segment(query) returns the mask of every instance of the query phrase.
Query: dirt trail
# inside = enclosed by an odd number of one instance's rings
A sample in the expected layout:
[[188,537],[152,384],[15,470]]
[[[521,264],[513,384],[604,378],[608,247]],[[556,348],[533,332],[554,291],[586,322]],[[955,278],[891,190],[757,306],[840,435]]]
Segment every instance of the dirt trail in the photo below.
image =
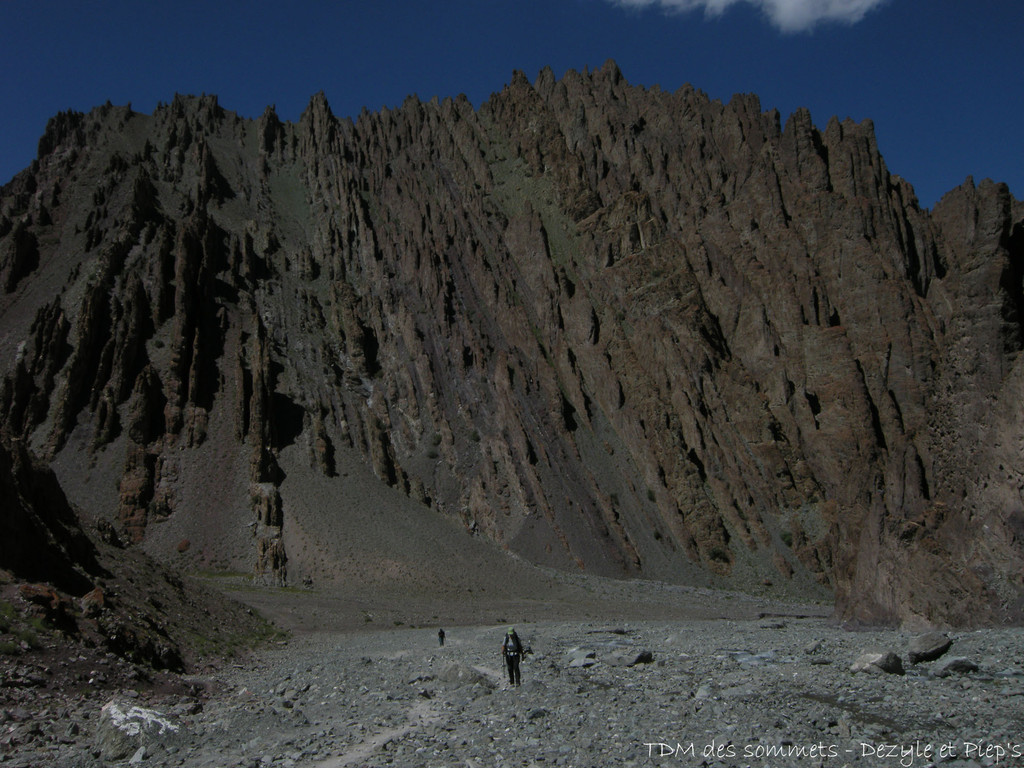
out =
[[419,729],[425,729],[438,723],[443,719],[441,714],[429,700],[421,699],[414,702],[410,707],[403,725],[383,730],[346,750],[344,754],[317,763],[318,768],[344,768],[355,765],[364,765],[370,758],[390,742],[399,740]]

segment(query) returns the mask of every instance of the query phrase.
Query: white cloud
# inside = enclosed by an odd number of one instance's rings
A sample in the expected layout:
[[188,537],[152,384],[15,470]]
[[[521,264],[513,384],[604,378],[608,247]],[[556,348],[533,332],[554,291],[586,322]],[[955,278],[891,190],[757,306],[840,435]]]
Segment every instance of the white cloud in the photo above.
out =
[[736,3],[745,2],[760,8],[775,26],[785,32],[807,31],[824,22],[834,22],[852,24],[859,22],[869,11],[883,4],[887,0],[613,0],[616,4],[627,7],[643,8],[653,6],[672,12],[686,12],[702,9],[708,16],[717,16]]

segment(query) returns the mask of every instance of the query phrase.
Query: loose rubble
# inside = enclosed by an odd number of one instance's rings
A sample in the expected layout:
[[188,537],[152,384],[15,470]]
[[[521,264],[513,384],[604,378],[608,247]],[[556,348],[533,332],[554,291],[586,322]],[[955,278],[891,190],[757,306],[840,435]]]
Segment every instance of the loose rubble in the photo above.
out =
[[[510,689],[499,658],[503,626],[448,627],[445,646],[438,647],[435,627],[358,632],[304,634],[261,651],[247,661],[192,678],[192,689],[163,693],[126,690],[33,699],[30,672],[0,682],[0,765],[87,768],[120,765],[212,767],[471,766],[863,766],[914,765],[971,766],[1020,765],[1024,754],[1024,651],[1022,629],[995,629],[949,634],[953,653],[922,661],[919,639],[897,631],[849,632],[822,618],[773,621],[739,620],[644,621],[611,627],[595,623],[550,622],[517,625],[531,651],[523,662],[523,686]],[[851,670],[866,653],[899,660],[903,673],[862,674]]]

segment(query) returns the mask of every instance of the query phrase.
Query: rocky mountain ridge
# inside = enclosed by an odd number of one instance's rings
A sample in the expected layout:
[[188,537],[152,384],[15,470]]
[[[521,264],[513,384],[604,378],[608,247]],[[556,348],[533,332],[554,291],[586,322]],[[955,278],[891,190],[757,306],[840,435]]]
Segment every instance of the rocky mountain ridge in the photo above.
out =
[[883,162],[870,123],[832,120],[820,131],[802,109],[785,120],[750,95],[719,102],[687,86],[674,93],[632,86],[612,63],[594,72],[516,76],[478,109],[461,97],[337,119],[320,93],[296,123],[282,122],[270,107],[258,120],[242,120],[209,97],[178,97],[149,116],[111,105],[53,118],[39,144],[39,158],[0,193],[0,424],[49,460],[66,491],[92,518],[112,518],[124,536],[157,556],[189,566],[245,570],[274,583],[366,578],[416,580],[410,564],[366,557],[364,543],[387,552],[384,507],[427,509],[535,564],[611,575],[833,595],[842,620],[928,624],[1018,621],[1022,611],[1022,338],[1024,211],[1003,184],[967,181],[928,212]]

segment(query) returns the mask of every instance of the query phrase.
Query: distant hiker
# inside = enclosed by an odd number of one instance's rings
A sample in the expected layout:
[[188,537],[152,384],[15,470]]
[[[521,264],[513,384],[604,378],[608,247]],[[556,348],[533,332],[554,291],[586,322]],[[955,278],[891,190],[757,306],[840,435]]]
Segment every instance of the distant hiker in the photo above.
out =
[[514,627],[510,627],[505,636],[502,646],[502,651],[508,671],[510,685],[518,686],[521,684],[520,673],[520,662],[523,651],[523,647]]
[[439,628],[438,634],[439,646],[444,646],[445,640],[445,632],[443,628]]

